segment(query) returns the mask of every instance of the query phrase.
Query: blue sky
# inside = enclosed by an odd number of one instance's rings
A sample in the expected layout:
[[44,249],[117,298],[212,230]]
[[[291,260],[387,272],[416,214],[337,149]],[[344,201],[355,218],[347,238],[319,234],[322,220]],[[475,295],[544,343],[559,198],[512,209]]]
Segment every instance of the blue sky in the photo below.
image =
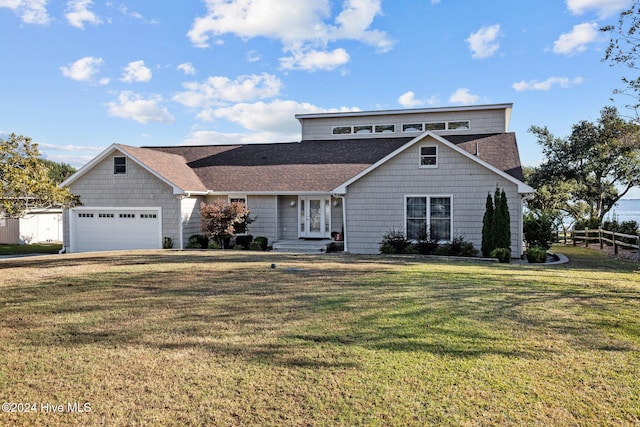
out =
[[619,12],[633,0],[545,0],[527,1],[393,0],[195,0],[179,1],[0,0],[0,94],[0,138],[12,132],[34,138],[45,158],[81,166],[113,142],[134,145],[163,145],[298,141],[301,129],[293,114],[328,111],[415,108],[512,102],[514,106],[510,130],[517,133],[523,165],[535,165],[542,159],[541,149],[527,130],[531,125],[547,126],[556,136],[568,136],[572,125],[581,120],[596,120],[602,107],[612,104],[611,93],[627,70],[601,62],[608,39],[597,28],[616,22]]

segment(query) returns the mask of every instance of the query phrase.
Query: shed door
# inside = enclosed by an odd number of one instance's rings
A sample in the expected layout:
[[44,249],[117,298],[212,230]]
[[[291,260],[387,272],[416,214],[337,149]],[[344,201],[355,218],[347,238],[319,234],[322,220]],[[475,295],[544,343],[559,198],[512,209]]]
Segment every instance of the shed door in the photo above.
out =
[[83,207],[70,210],[70,252],[77,252],[141,249],[160,249],[162,245],[161,212],[160,208],[99,208]]

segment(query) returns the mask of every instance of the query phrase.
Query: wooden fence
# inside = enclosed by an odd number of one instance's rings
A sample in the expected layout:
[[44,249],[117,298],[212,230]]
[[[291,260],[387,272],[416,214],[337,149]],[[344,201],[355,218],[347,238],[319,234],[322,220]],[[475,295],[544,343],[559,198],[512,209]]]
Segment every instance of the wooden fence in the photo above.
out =
[[613,246],[614,254],[618,254],[620,248],[634,250],[636,251],[639,262],[640,260],[640,236],[624,234],[601,229],[586,229],[584,230],[558,231],[558,241],[564,241],[565,244],[569,244],[569,239],[574,246],[583,245],[588,248],[590,244],[598,244],[601,250],[605,245]]

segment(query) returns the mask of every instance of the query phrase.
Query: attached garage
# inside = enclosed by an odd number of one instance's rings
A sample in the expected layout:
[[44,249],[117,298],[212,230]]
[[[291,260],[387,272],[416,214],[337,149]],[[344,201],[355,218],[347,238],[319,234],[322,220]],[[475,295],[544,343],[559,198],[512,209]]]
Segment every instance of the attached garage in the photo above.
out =
[[146,208],[133,207],[127,208],[82,207],[70,209],[70,252],[81,252],[140,249],[162,249],[162,225],[161,211],[160,207]]

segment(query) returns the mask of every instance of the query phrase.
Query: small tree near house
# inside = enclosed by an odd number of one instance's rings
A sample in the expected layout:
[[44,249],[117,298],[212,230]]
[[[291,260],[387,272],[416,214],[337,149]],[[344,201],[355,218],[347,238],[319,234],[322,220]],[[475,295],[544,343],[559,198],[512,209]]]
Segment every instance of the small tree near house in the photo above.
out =
[[213,204],[207,204],[202,202],[200,206],[201,226],[201,230],[211,239],[217,242],[221,248],[224,248],[224,240],[235,234],[237,227],[244,228],[252,221],[249,210],[243,202],[234,202],[228,203],[222,200],[216,200]]
[[491,194],[487,195],[486,207],[483,219],[482,238],[482,252],[484,256],[490,256],[495,249],[502,248],[510,250],[511,244],[510,217],[508,206],[506,193],[498,187],[492,200]]

